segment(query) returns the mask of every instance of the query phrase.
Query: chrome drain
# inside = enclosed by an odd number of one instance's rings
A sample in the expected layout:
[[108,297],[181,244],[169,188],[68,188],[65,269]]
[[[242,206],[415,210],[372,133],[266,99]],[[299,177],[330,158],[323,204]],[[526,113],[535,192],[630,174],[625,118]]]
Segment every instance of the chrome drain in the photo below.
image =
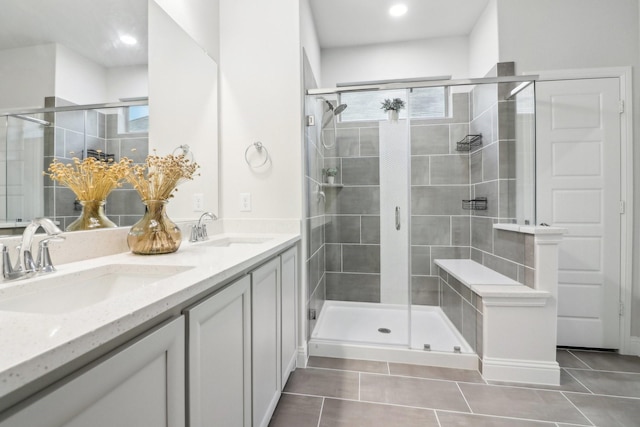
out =
[[391,333],[391,330],[387,328],[380,328],[379,327],[378,332],[382,333],[387,334]]

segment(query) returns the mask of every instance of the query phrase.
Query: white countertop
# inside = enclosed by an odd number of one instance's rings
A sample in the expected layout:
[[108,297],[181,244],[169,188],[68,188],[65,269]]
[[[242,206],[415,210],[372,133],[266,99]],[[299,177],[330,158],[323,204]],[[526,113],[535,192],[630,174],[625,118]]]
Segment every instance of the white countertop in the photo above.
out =
[[64,314],[52,314],[0,311],[0,398],[110,341],[119,336],[206,292],[213,292],[231,278],[247,271],[296,243],[300,238],[300,234],[224,234],[209,237],[213,240],[228,237],[250,237],[270,238],[267,242],[224,247],[208,246],[202,243],[183,242],[179,250],[172,254],[147,256],[135,255],[129,252],[55,266],[58,272],[36,278],[0,283],[0,299],[24,293],[23,289],[40,280],[45,280],[55,275],[64,275],[108,264],[132,264],[152,267],[159,266],[193,267],[168,278],[160,280],[88,307]]

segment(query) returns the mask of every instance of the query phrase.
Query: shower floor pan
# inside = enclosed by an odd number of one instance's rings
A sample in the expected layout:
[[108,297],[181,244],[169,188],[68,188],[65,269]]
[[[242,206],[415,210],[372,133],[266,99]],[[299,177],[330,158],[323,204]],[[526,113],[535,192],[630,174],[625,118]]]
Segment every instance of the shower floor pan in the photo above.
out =
[[[384,361],[476,370],[478,369],[478,357],[439,307],[429,306],[412,306],[411,313],[412,334],[410,347],[408,343],[408,306],[389,304],[331,301],[326,301],[320,314],[309,343],[309,354],[313,356],[333,357]],[[456,352],[455,347],[459,347],[460,352]],[[425,344],[430,348],[425,351]]]

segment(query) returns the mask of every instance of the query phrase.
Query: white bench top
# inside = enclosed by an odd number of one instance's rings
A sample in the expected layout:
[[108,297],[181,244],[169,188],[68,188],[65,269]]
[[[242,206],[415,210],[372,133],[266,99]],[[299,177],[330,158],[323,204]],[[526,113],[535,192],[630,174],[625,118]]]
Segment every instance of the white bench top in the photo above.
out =
[[528,298],[545,298],[550,296],[549,292],[532,289],[496,271],[482,265],[475,261],[468,259],[437,259],[433,262],[481,297]]

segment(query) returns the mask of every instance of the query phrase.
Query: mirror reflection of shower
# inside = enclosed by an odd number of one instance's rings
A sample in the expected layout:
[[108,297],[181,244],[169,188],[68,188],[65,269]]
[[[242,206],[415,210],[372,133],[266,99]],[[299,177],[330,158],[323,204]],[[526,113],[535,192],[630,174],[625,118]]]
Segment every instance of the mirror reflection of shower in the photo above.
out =
[[[336,125],[337,117],[347,108],[347,104],[341,104],[335,105],[330,101],[324,98],[320,97],[319,99],[323,104],[322,124],[321,129],[321,140],[322,144],[325,149],[330,149],[334,148],[337,141],[337,123]],[[325,140],[325,134],[324,130],[329,124],[333,124],[334,136],[333,144],[327,144]]]

